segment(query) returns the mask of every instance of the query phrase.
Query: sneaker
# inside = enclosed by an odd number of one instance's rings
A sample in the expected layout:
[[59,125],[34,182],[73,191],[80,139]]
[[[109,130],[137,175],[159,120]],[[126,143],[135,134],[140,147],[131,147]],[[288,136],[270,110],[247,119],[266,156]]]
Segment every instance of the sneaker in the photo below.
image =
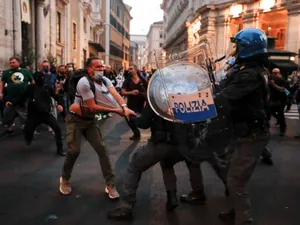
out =
[[108,195],[110,199],[115,199],[119,198],[119,194],[116,189],[115,186],[106,186],[105,191]]
[[15,135],[15,134],[14,130],[6,130],[0,135],[3,137],[7,137]]
[[20,129],[24,130],[25,126],[26,125],[22,125],[21,124]]
[[107,115],[108,117],[112,117],[113,116],[112,113],[108,113]]
[[68,195],[70,194],[72,190],[70,185],[68,181],[69,180],[64,180],[61,176],[60,179],[60,184],[59,188],[60,192],[64,195]]
[[103,119],[107,118],[107,115],[105,114],[103,115],[102,116]]
[[51,127],[48,127],[48,131],[51,132],[53,131]]

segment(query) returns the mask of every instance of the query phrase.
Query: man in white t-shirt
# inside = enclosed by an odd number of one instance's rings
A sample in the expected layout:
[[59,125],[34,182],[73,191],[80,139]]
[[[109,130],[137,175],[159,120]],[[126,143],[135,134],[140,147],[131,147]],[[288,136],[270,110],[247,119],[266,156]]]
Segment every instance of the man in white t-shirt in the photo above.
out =
[[67,137],[68,151],[65,160],[60,181],[60,185],[59,189],[62,194],[67,195],[71,193],[71,188],[69,181],[76,160],[80,153],[81,137],[83,135],[95,150],[98,155],[103,175],[106,182],[106,186],[105,191],[110,198],[114,199],[120,197],[115,187],[115,178],[108,155],[106,147],[103,142],[101,131],[94,118],[95,114],[104,112],[106,113],[113,112],[125,117],[129,118],[130,115],[137,116],[132,110],[128,109],[124,100],[118,93],[111,82],[104,75],[104,68],[103,64],[99,58],[94,57],[88,59],[86,63],[86,68],[85,72],[88,73],[80,79],[77,84],[74,104],[70,106],[70,114],[66,117],[67,129]]

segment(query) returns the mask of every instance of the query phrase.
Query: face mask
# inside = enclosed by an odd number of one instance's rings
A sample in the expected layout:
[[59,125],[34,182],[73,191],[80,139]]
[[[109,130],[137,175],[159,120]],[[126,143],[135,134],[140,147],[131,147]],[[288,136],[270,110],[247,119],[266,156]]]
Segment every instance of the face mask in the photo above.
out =
[[50,68],[46,67],[42,70],[46,73],[50,72],[49,71],[49,69]]
[[94,71],[94,80],[100,82],[98,81],[102,81],[101,80],[104,75],[104,71]]
[[69,70],[67,71],[72,72],[73,70],[73,68],[71,67],[67,69]]

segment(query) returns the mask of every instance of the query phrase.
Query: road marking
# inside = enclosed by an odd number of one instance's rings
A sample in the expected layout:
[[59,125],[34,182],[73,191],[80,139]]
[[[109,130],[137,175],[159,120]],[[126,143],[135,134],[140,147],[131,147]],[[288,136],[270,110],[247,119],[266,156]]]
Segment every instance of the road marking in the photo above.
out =
[[286,119],[297,120],[299,120],[299,117],[298,108],[296,104],[294,104],[290,107],[292,108],[287,112],[284,113]]

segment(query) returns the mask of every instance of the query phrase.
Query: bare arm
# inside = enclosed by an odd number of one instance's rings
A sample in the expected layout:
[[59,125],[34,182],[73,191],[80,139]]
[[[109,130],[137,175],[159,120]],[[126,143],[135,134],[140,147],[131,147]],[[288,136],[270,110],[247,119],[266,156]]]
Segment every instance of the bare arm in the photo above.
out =
[[126,89],[122,88],[121,90],[121,94],[124,95],[134,95],[133,91],[131,91],[127,92]]
[[1,81],[0,84],[0,99],[4,98],[3,97],[3,89],[5,85],[5,82]]
[[123,110],[120,108],[112,108],[104,106],[99,105],[98,106],[95,102],[94,98],[86,100],[85,99],[84,103],[89,110],[94,113],[109,112],[119,113],[120,114]]
[[271,81],[270,83],[276,90],[280,92],[284,92],[285,91],[285,87],[281,87],[275,84],[273,80],[273,82]]

